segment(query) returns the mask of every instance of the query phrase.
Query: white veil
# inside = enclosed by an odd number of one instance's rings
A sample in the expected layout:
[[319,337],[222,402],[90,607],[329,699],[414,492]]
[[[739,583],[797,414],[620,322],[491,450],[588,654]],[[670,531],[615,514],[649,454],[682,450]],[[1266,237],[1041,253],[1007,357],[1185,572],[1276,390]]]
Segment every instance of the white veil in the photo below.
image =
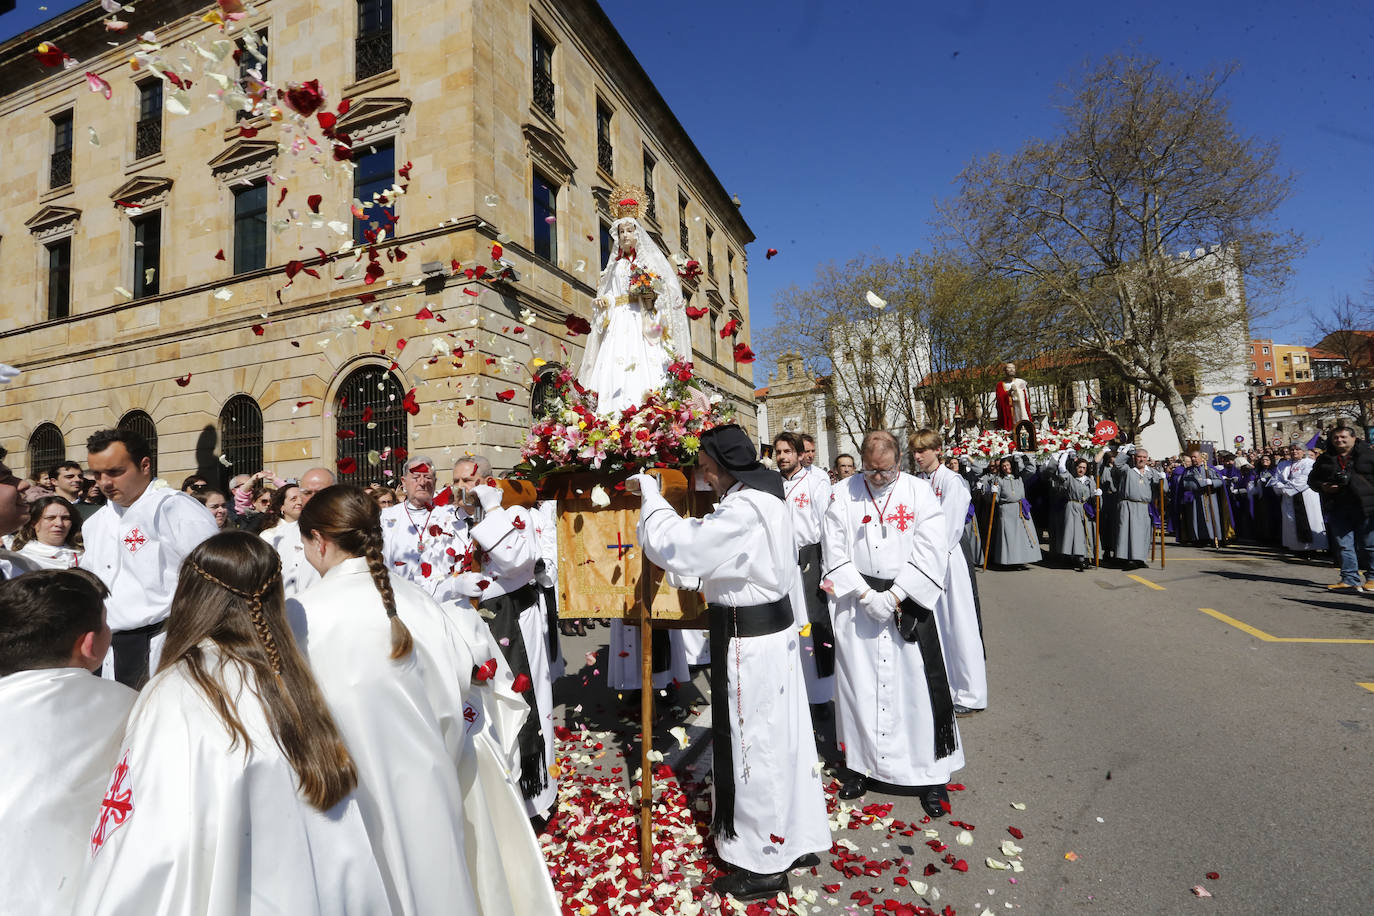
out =
[[[662,290],[655,299],[655,318],[663,330],[663,346],[670,356],[687,361],[692,360],[692,343],[680,281],[673,265],[659,248],[645,227],[635,217],[624,217],[614,221],[609,229],[612,240],[616,242],[599,277],[597,291],[598,300],[611,292],[610,284],[613,266],[621,254],[618,242],[618,231],[621,224],[630,223],[635,229],[637,242],[635,261],[645,270],[657,275],[662,280]],[[603,331],[594,313],[593,328],[586,345],[579,375],[589,378],[602,344]],[[594,304],[594,310],[599,310],[602,306],[600,300]]]

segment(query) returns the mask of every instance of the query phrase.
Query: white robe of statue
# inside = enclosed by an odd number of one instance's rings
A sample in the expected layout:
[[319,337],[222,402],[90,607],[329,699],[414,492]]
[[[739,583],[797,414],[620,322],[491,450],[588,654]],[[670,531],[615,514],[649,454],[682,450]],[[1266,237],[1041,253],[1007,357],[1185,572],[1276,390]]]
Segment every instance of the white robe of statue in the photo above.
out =
[[[598,392],[597,411],[600,415],[618,414],[628,407],[641,405],[647,392],[664,386],[667,368],[676,358],[691,360],[691,342],[680,284],[674,268],[636,218],[626,216],[615,221],[610,230],[618,245],[602,271],[593,305],[593,322],[577,381],[585,388]],[[631,295],[630,278],[637,268],[656,275],[661,288],[643,295]]]

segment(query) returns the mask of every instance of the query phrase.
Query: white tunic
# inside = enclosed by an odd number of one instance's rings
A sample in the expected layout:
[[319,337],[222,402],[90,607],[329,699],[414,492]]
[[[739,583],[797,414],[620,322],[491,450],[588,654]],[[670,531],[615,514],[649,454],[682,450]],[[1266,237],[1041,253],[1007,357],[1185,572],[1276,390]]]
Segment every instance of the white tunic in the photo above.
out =
[[[109,502],[82,524],[85,549],[82,566],[102,578],[111,593],[106,603],[109,623],[114,631],[137,629],[166,619],[183,558],[202,542],[219,532],[211,512],[189,495],[170,488],[149,486],[131,506],[125,508]],[[160,636],[152,655],[160,655]],[[156,670],[156,656],[150,662],[150,671]]]
[[944,592],[934,608],[953,700],[956,704],[975,709],[984,709],[988,704],[988,686],[983,642],[979,630],[971,576],[962,547],[962,539],[971,496],[966,483],[960,475],[941,465],[930,476],[930,484],[941,505],[949,544],[948,564]]
[[360,817],[358,793],[352,793],[325,813],[314,808],[299,794],[297,776],[272,736],[249,675],[232,662],[222,667],[213,642],[202,642],[207,671],[220,678],[236,701],[236,713],[251,738],[252,750],[236,745],[206,696],[180,664],[154,676],[141,693],[130,716],[124,743],[104,798],[91,808],[90,860],[74,912],[80,916],[92,914],[235,916],[242,914],[318,916],[386,913],[385,890]]
[[440,603],[459,597],[452,576],[461,562],[468,543],[468,517],[466,513],[460,518],[456,509],[451,505],[422,508],[404,501],[381,511],[381,524],[384,541],[384,556],[390,570],[415,583]]
[[32,558],[22,553],[0,548],[0,580],[14,578],[25,573],[44,568]]
[[[465,600],[443,605],[456,633],[457,676],[464,703],[464,728],[461,742],[456,743],[459,781],[463,792],[467,861],[482,916],[541,916],[559,912],[560,905],[537,838],[528,819],[526,805],[517,784],[519,763],[518,733],[530,711],[523,698],[512,690],[513,676],[508,666],[499,663],[501,651],[477,611]],[[484,682],[473,683],[472,671],[492,659],[499,660],[495,674]]]
[[[532,582],[540,555],[540,547],[535,513],[524,507],[500,507],[487,513],[482,521],[471,529],[471,539],[486,553],[481,574],[490,582],[479,600],[486,600],[513,592]],[[554,710],[551,665],[548,648],[548,622],[541,601],[537,599],[521,610],[519,624],[526,649],[540,730],[544,743],[546,765],[551,766],[555,760]],[[528,814],[546,816],[557,800],[557,779],[550,775],[545,788],[533,798],[526,800]]]
[[399,615],[412,633],[415,651],[400,660],[390,659],[390,624],[364,558],[351,558],[327,571],[320,583],[288,602],[288,615],[324,697],[354,759],[359,775],[357,794],[367,832],[380,867],[393,915],[404,916],[450,913],[460,916],[477,912],[473,887],[466,865],[462,793],[453,759],[464,721],[460,684],[456,676],[448,618],[426,593],[396,574],[390,577]]
[[[535,537],[542,566],[537,566],[535,578],[540,590],[540,606],[547,620],[551,609],[547,589],[557,590],[558,582],[557,559],[558,555],[557,534],[556,500],[544,500],[539,502],[531,513],[535,526]],[[551,680],[556,681],[566,673],[566,661],[563,656],[560,641],[552,638],[550,648],[554,651],[550,659]]]
[[[1275,477],[1271,485],[1281,496],[1282,542],[1285,548],[1292,551],[1325,551],[1328,547],[1319,494],[1307,486],[1307,478],[1316,461],[1305,457],[1296,461],[1280,461]],[[1296,522],[1296,512],[1304,512],[1313,539],[1308,543],[1300,539]]]
[[[793,528],[794,545],[797,550],[821,542],[825,514],[830,502],[831,486],[828,475],[824,471],[813,466],[803,466],[790,478],[784,478],[784,492]],[[807,626],[809,621],[803,577],[799,575],[791,595],[793,609],[798,625],[806,634],[799,637],[802,663],[809,703],[820,704],[831,702],[834,694],[834,675],[818,676],[815,660],[815,637]],[[830,613],[826,601],[826,614]]]
[[30,560],[40,568],[49,569],[67,569],[79,566],[79,561],[83,551],[63,546],[51,547],[36,540],[32,540],[25,543],[18,552],[22,556]]
[[941,599],[947,577],[951,543],[941,504],[928,484],[902,472],[896,481],[870,496],[864,476],[855,474],[836,487],[826,521],[824,546],[833,593],[837,648],[836,725],[849,768],[886,783],[905,786],[941,785],[965,763],[962,745],[950,756],[934,758],[934,726],[920,645],[906,642],[896,630],[895,616],[880,625],[859,607],[859,596],[869,588],[862,575],[894,580],[893,591],[933,610]]
[[306,560],[298,521],[288,521],[284,519],[261,533],[262,538],[277,551],[281,559],[283,587],[287,598],[291,598],[318,582],[320,578],[318,572]]
[[5,735],[4,778],[0,785],[0,875],[5,911],[19,914],[68,913],[76,897],[79,875],[88,856],[93,815],[99,808],[123,739],[125,722],[138,694],[124,685],[92,676],[84,669],[62,667],[22,671],[0,678],[0,733]]
[[[728,640],[726,658],[713,661],[727,666],[735,793],[734,838],[717,837],[717,848],[722,860],[760,874],[784,871],[801,855],[828,850],[831,840],[799,654],[796,624],[783,631],[765,636]],[[782,502],[771,495],[737,485],[723,497],[713,512],[701,519],[682,519],[659,493],[645,495],[638,532],[646,558],[665,570],[683,577],[699,577],[708,603],[745,607],[773,602],[790,593],[798,573],[790,522]]]

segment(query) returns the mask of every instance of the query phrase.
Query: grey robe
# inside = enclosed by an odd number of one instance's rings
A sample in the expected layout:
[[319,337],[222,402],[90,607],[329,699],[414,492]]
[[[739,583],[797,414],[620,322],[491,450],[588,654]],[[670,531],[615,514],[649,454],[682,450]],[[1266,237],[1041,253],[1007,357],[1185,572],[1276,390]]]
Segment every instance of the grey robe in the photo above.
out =
[[1093,479],[1089,476],[1077,479],[1064,469],[1058,473],[1057,486],[1066,499],[1056,519],[1050,542],[1050,551],[1062,555],[1089,558],[1094,557],[1094,541],[1096,537],[1096,524],[1086,513],[1084,503],[1092,501],[1095,488]]
[[1132,457],[1122,452],[1116,458],[1112,476],[1114,489],[1119,499],[1116,509],[1117,526],[1115,544],[1115,559],[1126,561],[1148,561],[1153,533],[1153,524],[1147,507],[1158,498],[1158,483],[1163,480],[1163,474],[1151,466],[1140,472],[1125,463]]
[[1041,559],[1041,551],[1032,520],[1023,517],[1021,502],[1025,497],[1025,488],[1022,480],[1016,477],[994,477],[989,479],[995,490],[997,504],[991,542],[990,555],[991,562],[1003,565],[1027,564],[1037,562]]

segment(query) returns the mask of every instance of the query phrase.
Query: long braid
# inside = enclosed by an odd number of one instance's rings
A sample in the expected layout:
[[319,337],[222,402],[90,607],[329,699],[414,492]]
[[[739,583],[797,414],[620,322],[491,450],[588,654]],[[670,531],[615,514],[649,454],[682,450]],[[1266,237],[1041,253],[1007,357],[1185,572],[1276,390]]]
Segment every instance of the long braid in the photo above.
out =
[[275,639],[272,634],[262,607],[262,599],[273,584],[280,580],[281,570],[279,561],[272,575],[253,594],[232,586],[210,573],[193,560],[188,559],[187,563],[198,575],[248,602],[250,607],[250,620],[274,672],[279,678],[282,673],[282,661]]
[[398,615],[395,599],[383,553],[383,545],[379,530],[374,533],[369,531],[365,533],[364,550],[363,554],[373,581],[381,597],[387,616],[390,620],[392,649],[390,658],[398,660],[409,655],[413,648],[412,634]]

